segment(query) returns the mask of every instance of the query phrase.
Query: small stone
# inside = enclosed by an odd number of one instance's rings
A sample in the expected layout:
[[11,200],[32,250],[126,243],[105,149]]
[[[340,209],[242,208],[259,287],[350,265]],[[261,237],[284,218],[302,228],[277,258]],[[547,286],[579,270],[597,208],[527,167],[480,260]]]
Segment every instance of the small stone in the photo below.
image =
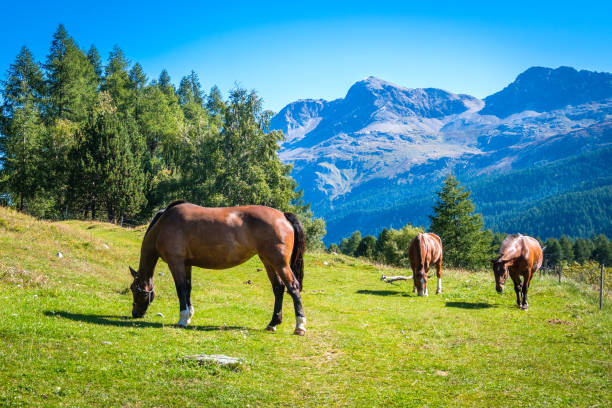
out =
[[160,271],[159,276],[164,276],[165,275],[162,271],[161,273]]
[[105,243],[103,243],[102,246],[104,249],[109,249],[110,247]]
[[108,341],[102,341],[102,344],[108,345],[112,345],[112,342]]
[[252,280],[248,280],[243,283],[247,285],[252,285],[253,283],[253,281]]
[[58,251],[57,256],[59,259],[63,258],[63,255],[60,251],[59,253]]
[[244,363],[243,359],[232,357],[224,355],[216,355],[196,354],[198,355],[186,356],[185,359],[198,361],[202,364],[209,363],[217,364],[223,367],[234,368],[238,368]]
[[326,261],[325,261],[322,263],[326,266],[327,266],[330,264]]
[[158,312],[157,315],[158,316],[163,318],[165,316],[160,312]]

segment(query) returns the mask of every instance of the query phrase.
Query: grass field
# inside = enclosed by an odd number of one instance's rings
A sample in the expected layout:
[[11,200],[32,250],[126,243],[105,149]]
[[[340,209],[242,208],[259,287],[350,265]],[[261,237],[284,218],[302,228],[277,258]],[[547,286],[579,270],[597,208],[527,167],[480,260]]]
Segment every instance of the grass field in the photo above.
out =
[[[112,406],[145,407],[168,406],[432,406],[555,406],[612,406],[612,309],[608,302],[600,312],[595,294],[570,282],[558,284],[554,279],[538,278],[532,283],[528,313],[514,308],[514,293],[496,295],[492,273],[475,273],[447,270],[443,280],[444,293],[423,299],[411,294],[412,283],[394,285],[380,282],[380,275],[403,274],[407,271],[385,269],[349,257],[320,254],[307,255],[303,299],[308,323],[306,337],[291,336],[295,321],[289,296],[285,296],[285,320],[274,335],[263,330],[272,315],[273,293],[258,257],[230,271],[194,270],[192,299],[196,310],[190,329],[175,327],[179,310],[172,279],[164,262],[156,270],[156,298],[144,319],[132,320],[129,266],[137,266],[142,229],[127,230],[108,224],[76,221],[56,223],[41,222],[0,207],[0,406]],[[223,354],[243,358],[247,363],[236,371],[186,360],[182,357],[200,353]]]

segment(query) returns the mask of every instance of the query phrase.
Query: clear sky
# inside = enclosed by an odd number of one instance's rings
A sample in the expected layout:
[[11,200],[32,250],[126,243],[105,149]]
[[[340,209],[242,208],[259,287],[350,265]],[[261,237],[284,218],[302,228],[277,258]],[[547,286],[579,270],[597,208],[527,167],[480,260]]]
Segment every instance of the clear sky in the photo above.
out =
[[45,59],[53,33],[61,22],[83,49],[95,43],[104,59],[114,44],[119,45],[133,62],[141,62],[149,78],[156,77],[164,67],[168,70],[175,84],[192,69],[197,72],[205,90],[216,84],[225,92],[235,85],[255,90],[263,97],[265,108],[277,111],[288,103],[301,98],[342,98],[352,83],[371,75],[408,87],[434,87],[484,97],[503,88],[521,72],[533,65],[554,67],[566,65],[581,69],[612,72],[612,1],[511,1],[507,2],[433,1],[329,1],[222,1],[208,2],[150,1],[137,5],[128,0],[95,2],[77,1],[2,1],[0,5],[4,17],[0,26],[0,70],[2,77],[22,45],[27,45],[41,62]]

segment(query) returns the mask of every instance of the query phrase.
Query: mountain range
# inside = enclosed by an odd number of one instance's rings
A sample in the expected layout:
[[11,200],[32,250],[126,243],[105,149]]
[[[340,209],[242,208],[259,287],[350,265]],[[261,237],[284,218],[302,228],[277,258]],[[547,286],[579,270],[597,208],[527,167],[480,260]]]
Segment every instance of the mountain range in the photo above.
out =
[[612,153],[612,74],[562,67],[556,68],[532,67],[522,73],[504,89],[483,99],[434,88],[405,88],[371,76],[352,85],[344,98],[331,101],[306,99],[290,103],[271,119],[271,129],[280,129],[287,135],[280,152],[281,160],[294,165],[293,176],[304,190],[305,201],[311,202],[315,215],[326,219],[328,231],[325,242],[335,242],[357,229],[364,234],[375,234],[384,227],[400,227],[408,223],[427,226],[437,192],[443,179],[451,172],[471,191],[476,210],[483,214],[486,228],[501,232],[520,232],[543,237],[562,235],[587,236],[598,233],[612,234],[612,176],[610,172]]

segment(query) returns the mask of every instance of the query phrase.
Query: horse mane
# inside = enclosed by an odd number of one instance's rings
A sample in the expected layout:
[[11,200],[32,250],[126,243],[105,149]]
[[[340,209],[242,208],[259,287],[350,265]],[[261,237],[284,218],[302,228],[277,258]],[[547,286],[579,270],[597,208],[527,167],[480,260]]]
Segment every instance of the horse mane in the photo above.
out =
[[145,237],[152,228],[157,222],[162,215],[169,209],[180,204],[187,203],[187,201],[181,200],[177,200],[172,202],[165,208],[166,209],[160,210],[155,214],[148,227],[145,233]]

